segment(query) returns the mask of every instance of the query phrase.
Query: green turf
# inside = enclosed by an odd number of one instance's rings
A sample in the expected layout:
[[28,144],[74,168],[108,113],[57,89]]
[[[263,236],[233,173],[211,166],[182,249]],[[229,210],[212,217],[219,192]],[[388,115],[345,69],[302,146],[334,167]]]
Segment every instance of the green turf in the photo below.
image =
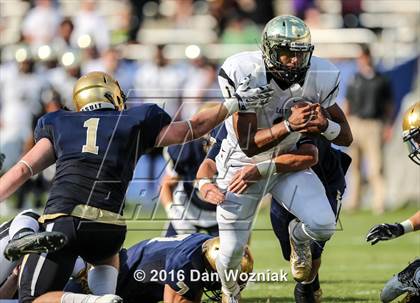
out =
[[[399,222],[408,217],[416,211],[415,207],[411,207],[380,216],[374,216],[369,212],[364,212],[352,215],[342,214],[340,228],[329,243],[323,257],[323,264],[320,271],[321,285],[324,293],[323,302],[379,302],[379,292],[386,280],[402,269],[416,256],[420,256],[420,233],[412,233],[392,241],[382,242],[374,246],[366,243],[364,239],[367,231],[374,224],[385,222]],[[251,248],[255,258],[255,271],[278,271],[282,269],[290,272],[288,263],[282,259],[278,243],[271,229],[268,213],[266,209],[260,212],[252,237]],[[256,303],[294,302],[293,297],[294,282],[288,274],[289,282],[251,283],[243,293],[243,302]],[[156,223],[129,223],[130,231],[125,245],[129,245],[148,237],[159,236],[162,222]],[[145,228],[149,230],[141,230]]]
[[[420,255],[420,232],[412,233],[397,239],[372,246],[366,243],[364,239],[367,231],[372,225],[385,222],[399,222],[410,216],[417,210],[414,206],[405,209],[386,214],[382,216],[374,216],[369,212],[362,212],[354,215],[342,214],[339,229],[329,243],[323,257],[323,264],[320,271],[321,285],[324,293],[323,302],[379,302],[379,292],[385,282],[393,275],[405,267],[409,261]],[[255,259],[254,271],[261,272],[268,270],[276,273],[281,269],[290,272],[288,263],[282,259],[279,245],[272,231],[269,219],[268,210],[264,208],[259,215],[252,236],[251,248]],[[251,303],[261,303],[294,302],[293,297],[294,282],[288,274],[289,282],[251,283],[244,292],[242,302]],[[159,211],[159,220],[152,222],[146,220],[138,221],[130,221],[128,225],[129,229],[128,235],[125,245],[127,247],[141,240],[161,235],[164,220]]]

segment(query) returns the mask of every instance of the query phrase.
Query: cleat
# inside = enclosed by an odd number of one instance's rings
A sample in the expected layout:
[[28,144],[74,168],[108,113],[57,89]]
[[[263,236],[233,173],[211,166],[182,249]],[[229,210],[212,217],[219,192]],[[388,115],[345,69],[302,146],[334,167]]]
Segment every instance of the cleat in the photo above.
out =
[[4,255],[8,260],[12,261],[16,261],[21,257],[26,254],[33,253],[39,254],[40,253],[49,253],[54,252],[64,247],[67,242],[67,238],[66,235],[60,232],[42,232],[38,233],[33,233],[14,240],[10,240],[6,247],[4,251]]
[[311,284],[304,284],[298,283],[295,285],[294,294],[295,302],[298,303],[315,303],[315,301],[314,292]]
[[407,294],[402,300],[397,303],[413,303],[420,302],[420,296],[418,296],[411,294]]
[[115,295],[107,294],[109,295],[105,295],[101,296],[95,300],[95,303],[123,303],[123,299],[120,297],[116,295]]
[[390,302],[399,296],[405,293],[415,296],[420,296],[420,259],[417,259],[410,264],[402,271],[396,275],[393,276],[385,285],[382,291],[381,290],[380,298],[382,302]]
[[302,243],[298,243],[294,240],[292,231],[297,221],[293,220],[289,225],[289,229],[291,250],[290,258],[291,270],[292,275],[296,282],[303,282],[308,280],[311,272],[312,266],[312,258],[310,245],[310,241],[306,241]]
[[322,301],[322,297],[323,293],[321,288],[320,288],[315,291],[314,292],[315,303],[321,303]]

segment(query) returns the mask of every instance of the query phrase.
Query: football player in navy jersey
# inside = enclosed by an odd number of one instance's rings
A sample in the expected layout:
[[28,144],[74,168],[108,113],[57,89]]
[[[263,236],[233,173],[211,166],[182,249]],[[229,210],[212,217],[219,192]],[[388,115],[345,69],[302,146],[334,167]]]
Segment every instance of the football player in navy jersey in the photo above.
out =
[[[12,299],[15,295],[17,290],[18,268],[22,260],[16,254],[17,252],[32,253],[53,252],[63,247],[66,242],[65,235],[58,232],[42,232],[42,226],[38,223],[39,214],[30,209],[21,212],[13,218],[5,222],[0,225],[0,300],[5,299]],[[9,240],[14,238],[16,246],[9,246]]]
[[172,236],[178,234],[188,234],[202,231],[214,236],[218,236],[218,227],[216,219],[216,206],[203,201],[199,193],[198,189],[194,187],[194,182],[198,168],[206,156],[211,140],[207,137],[181,145],[170,146],[164,150],[163,154],[167,163],[165,176],[163,177],[160,195],[160,201],[166,210],[169,222],[166,232],[166,236]]
[[[283,166],[288,166],[300,169],[305,166],[311,167],[320,179],[324,186],[331,208],[338,218],[340,208],[341,198],[344,192],[346,185],[344,176],[351,162],[351,158],[346,154],[332,147],[329,141],[320,136],[314,136],[301,139],[297,144],[297,150],[303,144],[312,144],[316,146],[318,153],[318,161],[314,166],[310,165],[311,161],[302,161],[298,154],[283,154],[283,158],[279,158],[276,162],[283,162]],[[224,195],[214,182],[214,177],[217,171],[216,166],[215,159],[220,150],[222,141],[226,138],[226,131],[223,124],[210,151],[208,157],[204,160],[198,171],[197,177],[201,194],[208,201],[215,204],[222,203],[224,199]],[[313,241],[311,248],[313,259],[312,270],[308,281],[296,284],[294,295],[297,303],[303,303],[320,302],[322,293],[319,282],[318,271],[321,264],[321,256],[325,242]],[[296,217],[273,199],[270,210],[270,217],[274,233],[279,240],[284,258],[289,261],[291,253],[290,238],[288,227],[289,223]],[[237,174],[232,181],[244,181],[245,188],[257,180],[249,174],[251,166],[247,170]],[[243,186],[239,189],[244,190]]]
[[[194,115],[191,120],[172,122],[170,116],[155,104],[145,104],[125,111],[125,97],[117,81],[107,74],[100,72],[92,72],[82,77],[76,82],[73,92],[73,99],[77,113],[62,110],[47,114],[39,119],[35,132],[36,144],[20,161],[0,178],[0,201],[4,201],[27,180],[55,162],[57,167],[44,212],[40,219],[47,231],[56,231],[64,233],[68,239],[67,245],[58,252],[50,254],[30,254],[23,260],[20,283],[19,300],[26,303],[49,291],[62,290],[70,275],[77,257],[81,256],[84,260],[95,266],[88,278],[93,281],[89,285],[94,294],[114,293],[119,268],[117,254],[125,238],[126,226],[121,218],[127,186],[132,177],[134,166],[139,157],[152,148],[180,143],[201,137],[234,112],[260,106],[268,102],[272,92],[268,85],[252,88],[247,85],[249,81],[239,86],[234,96],[223,103]],[[62,303],[70,302],[74,303],[83,302],[83,298],[68,296],[63,296]],[[110,302],[118,302],[118,298],[114,298]]]
[[[198,233],[179,235],[172,237],[160,237],[142,241],[127,249],[122,249],[119,254],[120,268],[116,293],[123,299],[124,303],[156,303],[161,301],[175,303],[199,303],[204,294],[212,300],[218,302],[220,298],[220,291],[221,285],[219,281],[215,266],[215,258],[218,254],[219,244],[219,238],[204,234]],[[86,292],[86,268],[78,267],[79,274],[66,285],[65,291],[71,291],[81,293]],[[253,258],[248,246],[242,258],[241,267],[241,272],[251,273],[253,269]],[[49,293],[40,298],[54,302],[57,298],[57,293]],[[246,281],[241,281],[242,289],[246,286]]]
[[[400,272],[388,280],[381,292],[380,297],[381,302],[391,302],[396,298],[405,293],[405,297],[400,302],[409,303],[420,302],[420,259],[418,257]],[[408,233],[420,230],[420,211],[418,211],[409,218],[399,223],[392,224],[384,223],[373,226],[369,231],[365,239],[373,245],[379,242],[394,239]],[[403,141],[406,143],[409,150],[409,158],[418,165],[420,165],[420,102],[416,102],[407,109],[403,116],[403,122],[402,129]]]

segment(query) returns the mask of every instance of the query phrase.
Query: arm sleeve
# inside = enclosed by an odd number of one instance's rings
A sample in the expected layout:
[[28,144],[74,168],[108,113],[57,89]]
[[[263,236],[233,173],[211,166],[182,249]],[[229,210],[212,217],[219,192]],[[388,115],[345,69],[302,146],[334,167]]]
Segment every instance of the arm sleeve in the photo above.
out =
[[42,117],[37,120],[37,124],[34,131],[34,136],[35,142],[37,142],[43,138],[47,138],[48,139],[53,143],[54,143],[53,138],[53,133],[52,126],[47,124],[46,121],[45,116]]
[[142,139],[143,147],[145,150],[153,148],[155,144],[157,138],[162,128],[171,123],[171,117],[161,108],[156,104],[150,106],[144,119],[141,124],[142,128]]
[[299,148],[301,145],[306,144],[311,144],[317,146],[313,138],[309,137],[303,137],[296,143],[296,147]]

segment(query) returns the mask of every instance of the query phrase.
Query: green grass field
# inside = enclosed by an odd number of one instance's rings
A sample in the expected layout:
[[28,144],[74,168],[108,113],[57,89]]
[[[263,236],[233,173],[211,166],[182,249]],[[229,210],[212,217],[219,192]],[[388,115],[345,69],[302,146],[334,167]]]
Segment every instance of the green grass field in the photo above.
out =
[[[420,233],[412,233],[392,241],[382,242],[374,246],[365,243],[365,234],[372,225],[385,222],[399,222],[408,217],[416,211],[416,207],[409,207],[404,209],[380,216],[374,216],[369,212],[362,212],[354,215],[342,214],[339,229],[329,243],[323,257],[323,264],[320,271],[321,286],[324,294],[322,302],[379,302],[379,294],[383,285],[391,276],[404,268],[413,257],[420,256]],[[267,209],[263,209],[259,214],[252,237],[251,247],[255,260],[255,271],[265,271],[269,269],[274,272],[283,269],[290,273],[289,264],[282,259],[279,245],[272,231]],[[244,292],[242,302],[259,303],[294,302],[293,295],[294,283],[289,273],[288,282],[254,283],[248,286]],[[128,246],[148,237],[160,236],[161,231],[159,231],[162,222],[154,224],[143,222],[129,225],[130,231],[126,242]],[[144,232],[144,228],[150,229]]]

